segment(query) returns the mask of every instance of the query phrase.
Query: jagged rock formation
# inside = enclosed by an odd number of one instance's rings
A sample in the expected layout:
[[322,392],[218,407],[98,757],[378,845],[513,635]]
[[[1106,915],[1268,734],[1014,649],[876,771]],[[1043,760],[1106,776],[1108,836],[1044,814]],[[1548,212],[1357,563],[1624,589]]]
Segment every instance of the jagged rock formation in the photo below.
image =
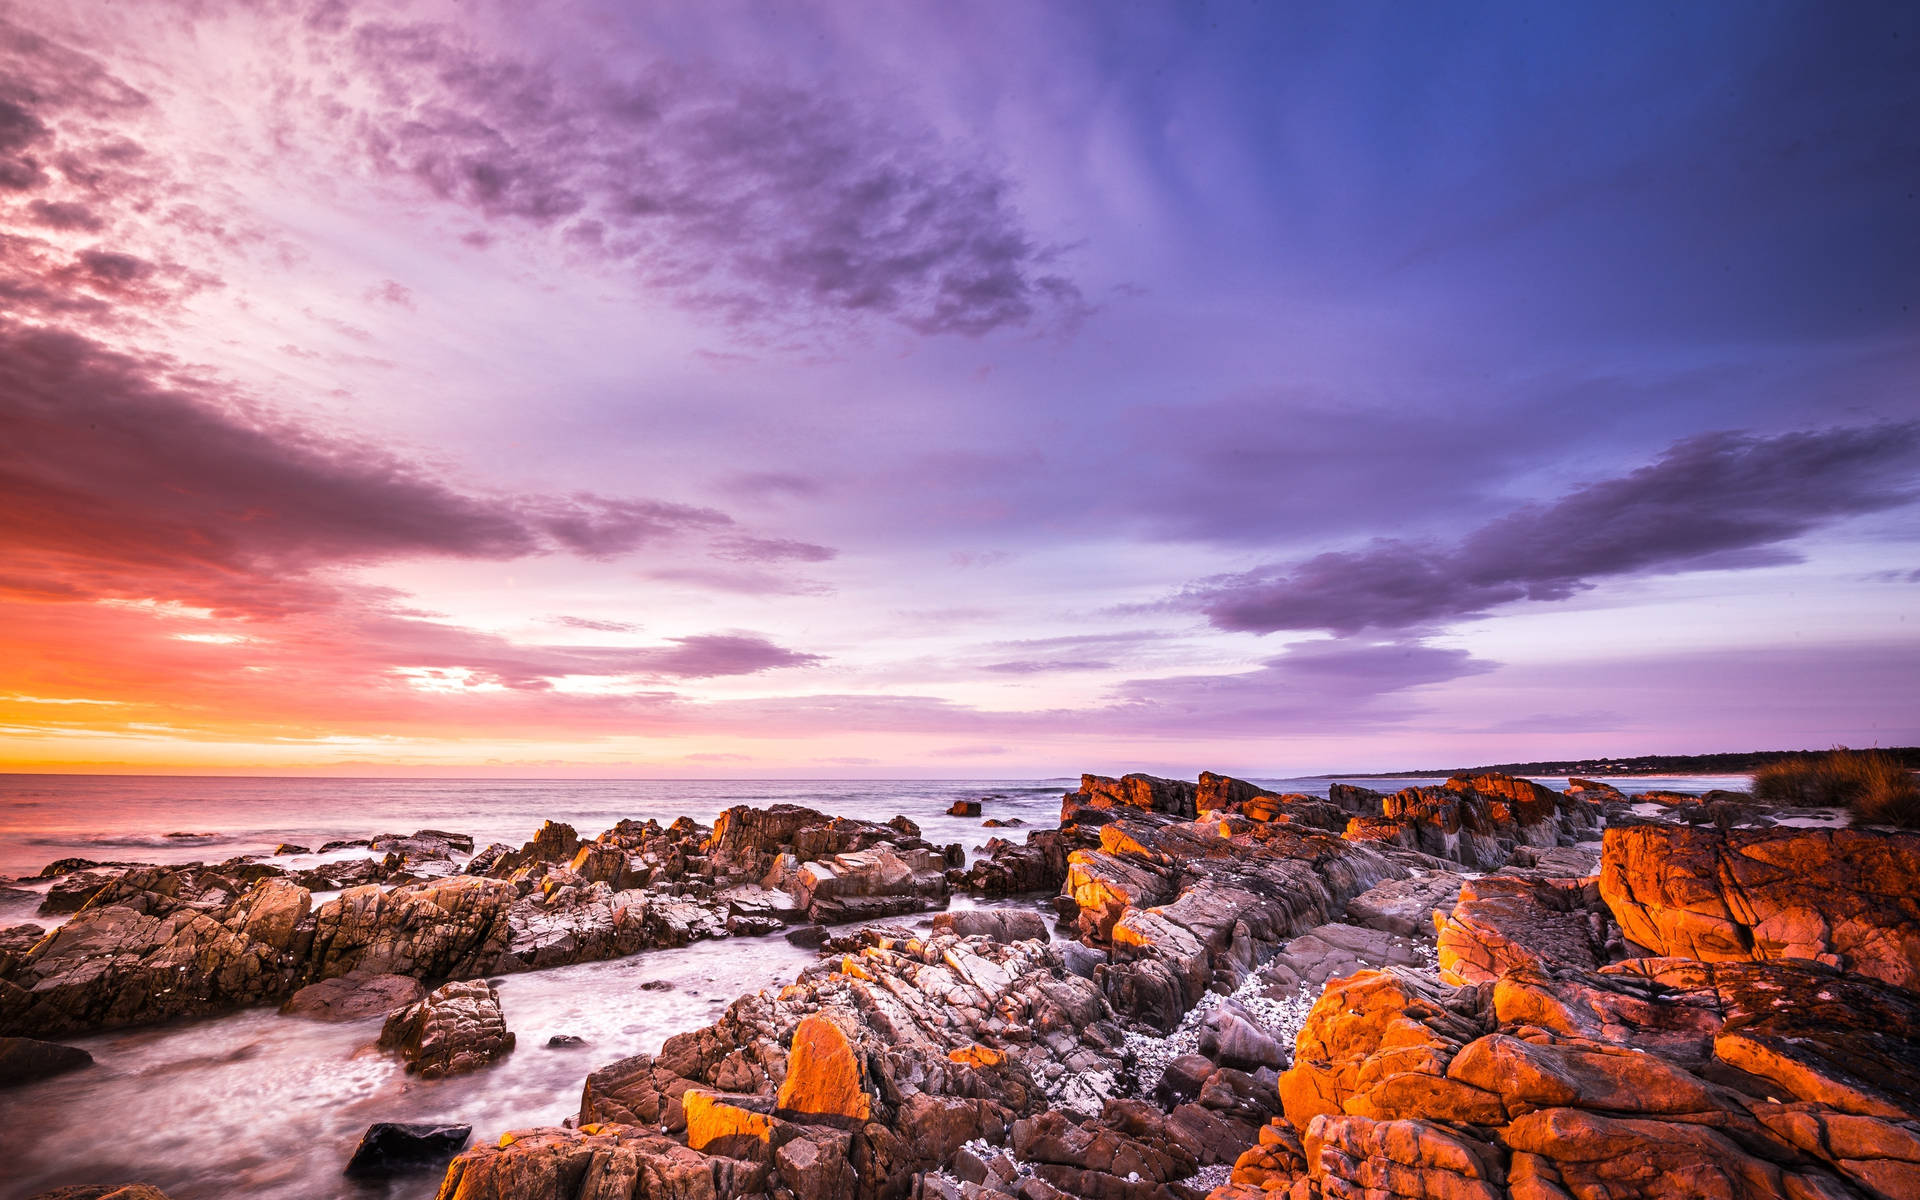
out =
[[396,1052],[405,1060],[408,1072],[429,1079],[480,1069],[513,1051],[517,1037],[507,1029],[496,988],[482,980],[447,983],[420,1000],[390,1013],[385,1022],[377,1045]]
[[71,921],[23,948],[0,946],[0,1035],[56,1036],[281,1002],[306,985],[350,976],[399,975],[431,981],[605,959],[707,938],[770,933],[799,920],[835,922],[944,906],[960,849],[931,847],[904,817],[885,824],[831,817],[794,805],[733,808],[710,831],[684,818],[670,825],[625,821],[589,843],[569,827],[549,822],[525,846],[469,862],[467,873],[453,874],[451,855],[472,840],[433,829],[372,839],[387,855],[354,872],[392,881],[412,879],[428,863],[429,877],[388,887],[365,882],[315,907],[310,889],[269,863],[103,869],[84,864],[86,897]]
[[1920,834],[1795,828],[1723,831],[1716,829],[1646,824],[1607,832],[1599,887],[1627,939],[1657,954],[1686,956],[1706,961],[1806,959],[1920,991],[1920,893],[1913,882],[1920,877]]

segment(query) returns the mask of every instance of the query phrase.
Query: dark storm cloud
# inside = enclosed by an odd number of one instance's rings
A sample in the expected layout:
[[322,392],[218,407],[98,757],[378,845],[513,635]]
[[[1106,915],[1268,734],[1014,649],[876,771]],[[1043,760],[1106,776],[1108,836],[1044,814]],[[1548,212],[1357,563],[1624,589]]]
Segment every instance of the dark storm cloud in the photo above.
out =
[[1682,439],[1653,463],[1625,476],[1581,487],[1550,505],[1529,506],[1485,525],[1452,547],[1381,539],[1362,550],[1334,552],[1206,582],[1188,593],[1191,600],[1221,629],[1258,632],[1321,629],[1348,635],[1368,628],[1410,629],[1476,616],[1514,600],[1564,600],[1609,578],[1799,561],[1786,543],[1842,518],[1894,508],[1920,498],[1920,423],[1825,429],[1767,437],[1727,432]]

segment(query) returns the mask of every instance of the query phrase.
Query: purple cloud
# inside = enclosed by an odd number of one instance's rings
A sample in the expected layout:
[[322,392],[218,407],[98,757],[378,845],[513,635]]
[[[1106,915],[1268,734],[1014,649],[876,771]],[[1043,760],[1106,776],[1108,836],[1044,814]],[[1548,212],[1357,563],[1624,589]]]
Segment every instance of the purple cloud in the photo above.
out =
[[786,561],[823,562],[837,557],[838,552],[829,547],[792,539],[756,537],[744,535],[731,535],[720,539],[715,544],[714,557],[728,561],[765,563]]
[[335,117],[376,167],[495,222],[556,231],[577,253],[640,273],[646,280],[741,324],[787,324],[873,313],[922,333],[980,335],[1002,328],[1075,320],[1087,310],[1078,287],[1056,268],[1060,253],[1026,230],[1005,177],[900,120],[820,92],[767,79],[709,77],[656,63],[599,78],[579,67],[489,55],[440,25],[368,22],[314,31],[333,40],[340,65],[370,78],[377,99]]
[[1832,521],[1905,505],[1920,496],[1920,423],[1843,427],[1765,437],[1729,432],[1682,439],[1656,461],[1625,476],[1581,487],[1550,505],[1529,506],[1483,526],[1453,547],[1380,539],[1364,550],[1333,552],[1205,582],[1186,597],[1221,629],[1257,632],[1320,629],[1347,635],[1366,629],[1412,629],[1476,616],[1516,600],[1557,601],[1593,588],[1604,578],[1798,562],[1786,543]]
[[227,609],[270,611],[307,605],[328,592],[313,575],[327,567],[420,555],[503,560],[560,549],[592,558],[621,554],[686,533],[700,534],[732,525],[725,513],[667,502],[595,496],[521,497],[465,493],[386,451],[253,414],[240,397],[182,380],[172,363],[115,352],[80,334],[0,324],[0,505],[9,514],[0,534],[12,586],[25,590],[35,577],[83,595],[152,597]]

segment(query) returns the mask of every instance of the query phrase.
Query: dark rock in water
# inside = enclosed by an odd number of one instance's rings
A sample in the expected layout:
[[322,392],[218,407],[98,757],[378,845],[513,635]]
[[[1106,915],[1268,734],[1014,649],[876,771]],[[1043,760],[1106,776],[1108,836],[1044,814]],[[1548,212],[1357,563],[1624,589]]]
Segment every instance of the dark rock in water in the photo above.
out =
[[370,975],[349,975],[312,984],[298,990],[281,1008],[281,1014],[328,1022],[341,1022],[387,1014],[398,1008],[415,1003],[426,995],[423,985],[411,977],[391,974]]
[[379,1122],[368,1127],[343,1173],[358,1178],[377,1178],[417,1171],[438,1171],[468,1143],[473,1128],[469,1125],[440,1125]]
[[652,979],[639,984],[641,990],[646,991],[658,992],[672,990],[673,985],[670,981],[663,979]]
[[29,1200],[169,1200],[166,1194],[150,1185],[139,1183],[108,1185],[79,1185],[62,1187],[34,1194]]
[[1016,817],[1004,819],[994,818],[983,821],[983,827],[994,828],[1010,828],[1021,827],[1025,825],[1024,819]]
[[107,867],[125,869],[152,865],[150,864],[119,861],[99,861],[75,857],[67,857],[48,863],[38,874],[37,878],[46,879],[80,870]]
[[977,909],[937,914],[933,919],[932,927],[935,933],[949,933],[959,937],[985,936],[999,942],[1009,942],[1027,939],[1051,940],[1045,919],[1038,911],[1015,909]]
[[277,845],[273,853],[277,855],[291,855],[308,854],[313,852],[310,848],[290,843],[284,843]]
[[817,949],[826,944],[830,932],[822,925],[807,925],[788,930],[784,936],[789,943],[802,948]]
[[88,1052],[77,1048],[28,1038],[0,1037],[0,1088],[22,1085],[93,1064],[94,1060]]
[[369,846],[369,839],[342,839],[327,842],[319,847],[319,853],[326,853],[338,850],[354,848],[365,848]]
[[981,815],[982,807],[979,801],[960,800],[954,802],[948,811],[948,815],[962,817],[975,817]]
[[496,989],[482,979],[445,984],[417,1003],[390,1014],[378,1040],[381,1048],[397,1050],[406,1061],[408,1071],[429,1080],[485,1067],[515,1049],[515,1035],[507,1030]]
[[564,1034],[557,1034],[550,1037],[546,1044],[548,1048],[559,1049],[569,1049],[585,1047],[588,1043],[582,1038],[576,1035]]

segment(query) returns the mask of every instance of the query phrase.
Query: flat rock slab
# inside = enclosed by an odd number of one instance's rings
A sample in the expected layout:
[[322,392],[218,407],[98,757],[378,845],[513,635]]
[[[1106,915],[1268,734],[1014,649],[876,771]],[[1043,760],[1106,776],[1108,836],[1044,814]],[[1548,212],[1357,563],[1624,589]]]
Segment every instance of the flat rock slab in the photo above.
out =
[[1406,937],[1433,936],[1435,911],[1448,912],[1458,900],[1463,879],[1460,874],[1448,872],[1430,872],[1409,878],[1389,880],[1379,884],[1349,901],[1345,909],[1347,921]]
[[1412,939],[1376,929],[1337,923],[1318,926],[1287,943],[1261,970],[1261,993],[1271,999],[1285,999],[1304,992],[1317,996],[1328,980],[1341,978],[1363,970],[1393,966],[1416,967],[1428,962],[1419,945]]

